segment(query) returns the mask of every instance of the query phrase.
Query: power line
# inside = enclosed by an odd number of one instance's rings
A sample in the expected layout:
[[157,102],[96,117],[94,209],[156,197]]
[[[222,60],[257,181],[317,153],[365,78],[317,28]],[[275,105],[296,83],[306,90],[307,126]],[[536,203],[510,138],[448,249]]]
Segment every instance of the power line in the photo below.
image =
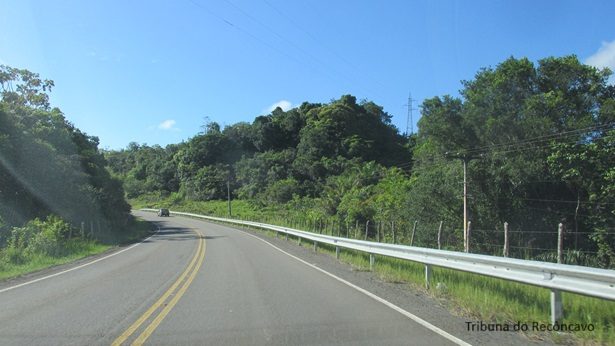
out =
[[289,16],[266,0],[263,0],[263,2],[287,20],[292,25],[304,33],[309,37],[316,43],[333,54],[345,64],[356,71],[362,73],[360,74],[367,77],[373,82],[379,85],[380,88],[385,88],[385,85],[380,82],[379,80],[371,78],[366,72],[365,70],[359,68],[348,60],[342,55],[338,53],[333,49],[326,45],[320,40],[313,35],[308,31],[299,25]]
[[525,198],[518,198],[522,200],[533,201],[542,202],[557,203],[578,204],[576,203],[583,204],[600,204],[615,205],[615,203],[603,202],[582,201],[568,200],[563,200],[545,199]]
[[513,146],[517,146],[536,143],[547,141],[563,137],[570,137],[577,136],[580,134],[607,128],[615,126],[615,123],[606,123],[604,124],[600,124],[584,128],[565,131],[535,137],[526,139],[512,143],[506,143],[496,144],[473,148],[467,151],[468,153],[485,151],[485,150],[497,148],[502,147]]
[[296,62],[301,65],[304,65],[304,63],[293,56],[292,56],[280,49],[254,35],[248,31],[217,14],[206,7],[198,3],[193,0],[187,0],[191,3],[197,7],[205,11],[212,16],[218,19],[227,25],[237,30],[247,36],[284,56]]
[[[510,150],[496,151],[495,151],[491,153],[498,154],[504,154],[529,150],[535,149],[534,150],[544,149],[552,147],[552,143],[543,143],[543,145],[539,146],[530,146],[508,149]],[[561,141],[555,144],[571,144],[579,142],[576,138],[572,138],[566,141]],[[599,139],[604,139],[611,138],[615,135],[606,135],[602,137]]]
[[[234,3],[229,0],[223,0],[245,16],[277,37],[281,40],[290,45],[302,53],[303,55],[308,57],[320,65],[334,74],[341,81],[345,80],[354,84],[357,80],[333,68],[325,63],[305,49],[285,37],[269,26]],[[242,29],[241,31],[249,34],[249,36],[256,39],[260,42],[265,44],[271,48],[271,44],[265,42],[254,35]],[[361,88],[368,92],[368,94],[378,94],[375,90],[368,88],[363,85]],[[236,27],[238,26],[224,19],[221,19],[232,26]],[[208,13],[212,13],[211,11],[207,9]],[[284,55],[288,57],[289,55],[285,53]],[[293,60],[297,61],[298,60],[293,57]],[[204,8],[202,5],[198,7]],[[276,51],[281,52],[277,48]],[[193,3],[193,0],[188,0]]]
[[[530,150],[538,150],[552,147],[552,143],[546,143],[548,140],[561,139],[557,144],[567,144],[579,142],[576,136],[580,134],[607,128],[615,125],[615,123],[608,123],[606,124],[601,124],[581,129],[571,130],[543,136],[539,136],[515,143],[497,144],[479,147],[466,151],[460,152],[463,154],[477,154],[482,152],[485,153],[489,152],[491,154],[505,154]],[[431,159],[436,163],[433,165],[447,165],[451,161],[443,159],[441,156],[436,157],[433,156],[426,159]],[[615,135],[607,134],[595,140],[601,140],[613,138]],[[532,144],[542,144],[537,146],[532,146]],[[415,160],[416,163],[421,162],[421,160]],[[490,149],[501,149],[499,150],[494,150],[490,151]]]

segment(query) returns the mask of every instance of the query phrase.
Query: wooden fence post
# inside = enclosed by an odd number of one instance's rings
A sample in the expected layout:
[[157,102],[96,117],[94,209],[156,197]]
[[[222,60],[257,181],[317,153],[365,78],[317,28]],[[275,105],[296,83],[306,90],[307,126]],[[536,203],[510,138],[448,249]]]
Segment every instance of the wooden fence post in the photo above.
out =
[[413,246],[413,244],[416,228],[418,222],[419,221],[415,220],[412,231],[410,243],[410,246]]
[[509,226],[507,222],[504,222],[504,244],[503,255],[504,257],[508,257],[509,255]]
[[437,238],[438,249],[440,250],[441,248],[441,234],[443,225],[443,221],[441,221],[439,225],[438,233]]
[[368,236],[368,230],[370,221],[368,220],[367,219],[365,230],[365,240],[367,240]]
[[465,252],[468,253],[470,252],[470,244],[471,226],[471,221],[468,221],[467,228],[467,236],[465,240],[464,249]]
[[559,223],[558,228],[558,240],[557,245],[558,243],[557,254],[557,263],[563,263],[563,236],[565,229],[563,223]]
[[392,237],[392,241],[394,245],[396,242],[395,224],[395,223],[393,220],[391,223]]

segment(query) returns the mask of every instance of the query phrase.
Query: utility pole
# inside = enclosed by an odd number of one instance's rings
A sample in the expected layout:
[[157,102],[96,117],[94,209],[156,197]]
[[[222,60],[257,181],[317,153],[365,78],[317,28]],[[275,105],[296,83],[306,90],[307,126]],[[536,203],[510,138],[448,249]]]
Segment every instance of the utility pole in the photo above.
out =
[[229,217],[232,217],[231,203],[230,188],[230,176],[227,180],[227,191],[228,207],[228,211]]
[[466,154],[459,153],[453,154],[446,152],[445,156],[452,158],[456,158],[461,160],[463,165],[463,225],[464,247],[464,252],[469,252],[469,240],[470,242],[468,231],[468,211],[467,196],[468,198],[467,189],[467,164],[470,160],[475,159],[481,158],[482,154],[477,156],[473,156]]

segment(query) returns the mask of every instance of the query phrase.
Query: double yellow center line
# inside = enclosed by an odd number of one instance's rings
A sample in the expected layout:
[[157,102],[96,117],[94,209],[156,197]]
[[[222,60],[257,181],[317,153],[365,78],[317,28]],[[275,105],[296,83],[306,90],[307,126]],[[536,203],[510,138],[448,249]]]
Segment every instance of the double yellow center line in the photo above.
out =
[[[132,345],[142,345],[155,330],[177,303],[183,295],[194,279],[202,264],[205,254],[205,243],[204,239],[198,231],[193,230],[199,238],[197,250],[194,256],[186,269],[167,291],[141,316],[112,343],[113,346],[117,346],[121,345],[136,331],[140,328],[142,324],[149,320],[152,315],[156,312],[158,313],[136,339],[132,343]],[[169,300],[162,309],[159,308]],[[169,299],[173,294],[173,298]]]

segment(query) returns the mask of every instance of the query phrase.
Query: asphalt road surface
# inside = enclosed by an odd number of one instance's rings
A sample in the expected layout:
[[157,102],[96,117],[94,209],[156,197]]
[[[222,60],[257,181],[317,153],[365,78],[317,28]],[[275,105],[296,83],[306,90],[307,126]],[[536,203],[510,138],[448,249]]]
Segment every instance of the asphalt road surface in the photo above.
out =
[[100,345],[120,344],[185,345],[314,345],[331,344],[372,345],[445,345],[464,344],[461,340],[425,322],[417,321],[385,301],[380,300],[285,253],[251,234],[225,226],[176,216],[161,218],[152,213],[136,212],[139,217],[156,222],[160,229],[156,234],[138,245],[61,274],[52,271],[53,277],[35,276],[19,285],[0,285],[0,345]]

